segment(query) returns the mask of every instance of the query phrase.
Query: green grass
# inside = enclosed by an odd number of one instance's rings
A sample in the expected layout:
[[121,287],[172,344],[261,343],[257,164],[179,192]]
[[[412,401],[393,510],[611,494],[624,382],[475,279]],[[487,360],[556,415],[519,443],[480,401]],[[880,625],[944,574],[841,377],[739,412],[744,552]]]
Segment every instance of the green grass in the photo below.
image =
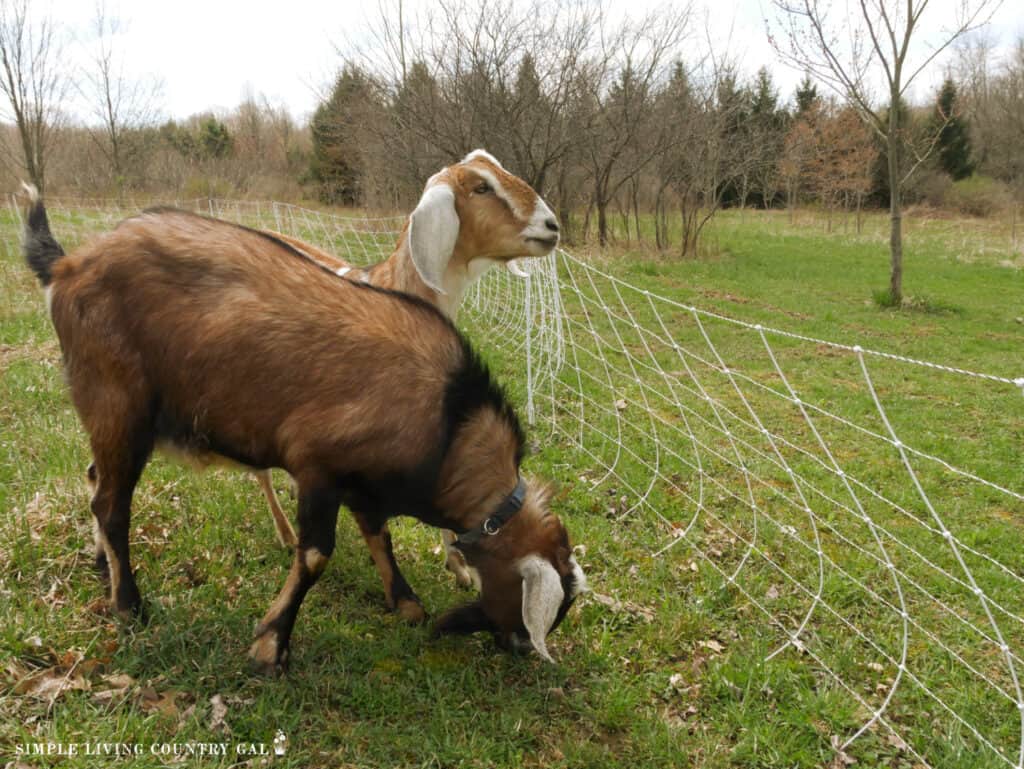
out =
[[[556,484],[555,509],[566,520],[595,591],[622,602],[615,608],[584,598],[549,642],[560,665],[496,653],[489,638],[431,640],[425,629],[407,627],[384,610],[381,588],[353,523],[342,515],[336,554],[298,619],[287,678],[254,680],[244,669],[250,633],[285,578],[289,557],[277,546],[265,504],[250,477],[218,471],[197,476],[157,457],[136,491],[132,550],[152,620],[145,626],[124,626],[109,615],[89,563],[91,532],[84,475],[89,450],[63,385],[57,346],[36,284],[18,256],[10,212],[0,222],[7,247],[0,262],[0,606],[0,761],[14,760],[14,746],[27,742],[183,743],[217,741],[266,743],[281,729],[290,737],[284,766],[821,767],[838,760],[832,739],[846,740],[869,715],[823,666],[876,706],[895,670],[836,617],[819,607],[802,639],[821,662],[790,649],[766,660],[783,638],[748,595],[792,631],[804,615],[818,574],[806,517],[789,508],[778,492],[794,495],[784,472],[747,450],[747,469],[767,480],[751,491],[761,510],[756,547],[737,591],[722,577],[737,567],[754,532],[742,475],[725,460],[703,452],[704,469],[740,499],[706,484],[699,520],[685,540],[659,559],[650,556],[693,518],[700,485],[674,397],[686,404],[694,437],[730,456],[709,407],[688,396],[677,353],[648,334],[596,311],[599,301],[624,314],[607,283],[580,284],[579,294],[563,293],[566,324],[578,348],[576,362],[538,386],[528,469]],[[886,257],[878,219],[870,219],[864,235],[826,234],[818,218],[791,225],[783,216],[728,212],[707,233],[715,253],[688,261],[620,245],[594,263],[644,290],[755,323],[1011,377],[1022,376],[1024,293],[1019,261],[1003,234],[980,222],[909,224],[905,280],[909,309],[879,309],[872,297],[886,282]],[[1017,389],[869,358],[868,365],[903,441],[1012,489],[1023,488],[1024,399]],[[1003,686],[1009,673],[987,644],[908,584],[904,585],[912,616],[942,642],[914,630],[908,666],[918,678],[1015,760],[1020,733],[1015,708],[940,647],[945,644]],[[849,542],[877,554],[866,526],[816,497],[823,552],[843,568],[824,572],[826,603],[890,654],[900,647],[900,624],[856,579],[895,602],[895,590],[878,563]],[[918,463],[923,483],[960,539],[1024,575],[1020,538],[1024,509],[1004,496]],[[882,429],[854,358],[810,343],[772,337],[773,350],[802,398],[876,431]],[[905,739],[935,767],[974,767],[1004,764],[917,687],[904,683],[887,712]],[[840,425],[820,427],[848,471],[921,517],[926,515],[893,450]],[[464,599],[442,568],[435,531],[403,521],[395,526],[396,553],[406,575],[434,614]],[[521,407],[525,401],[521,324],[501,328],[501,307],[489,305],[462,318]],[[705,329],[727,362],[768,387],[781,387],[757,336],[709,319]],[[898,569],[982,628],[986,618],[965,590],[891,543]],[[953,574],[958,566],[940,541],[884,503],[868,500],[868,512],[898,538]],[[813,438],[789,405],[747,386],[744,391],[768,428],[807,448]],[[914,767],[916,759],[878,727],[846,750],[861,766]],[[344,235],[291,219],[281,228],[343,253],[372,254],[388,247],[381,234]],[[65,691],[52,703],[23,693],[25,676],[78,662],[68,675],[90,689]],[[1023,613],[1018,580],[971,555],[968,562],[989,595]],[[698,355],[710,354],[690,314],[674,306],[654,304],[676,342]],[[721,374],[691,358],[694,373],[722,404],[743,416],[745,407]],[[93,212],[55,215],[54,234],[67,245],[103,223]],[[801,454],[784,451],[795,470],[838,500],[841,486]],[[613,371],[607,385],[605,363],[627,373],[642,361],[677,378],[643,387]],[[654,311],[640,292],[623,295],[640,328],[659,329]],[[593,429],[616,435],[637,453],[619,457],[615,475],[596,488],[615,446]],[[211,729],[211,697],[225,701],[230,735]],[[136,683],[115,696],[98,696],[111,674],[128,674]],[[727,415],[733,435],[765,450],[764,439]],[[657,453],[661,476],[644,505],[637,505]],[[28,759],[33,766],[94,764],[80,757]],[[1011,649],[1024,649],[1024,630],[1002,621]],[[582,398],[589,431],[580,450],[576,409]],[[202,760],[203,765],[240,763],[231,756]],[[159,765],[159,757],[144,755],[138,765]],[[790,538],[768,518],[800,533]]]

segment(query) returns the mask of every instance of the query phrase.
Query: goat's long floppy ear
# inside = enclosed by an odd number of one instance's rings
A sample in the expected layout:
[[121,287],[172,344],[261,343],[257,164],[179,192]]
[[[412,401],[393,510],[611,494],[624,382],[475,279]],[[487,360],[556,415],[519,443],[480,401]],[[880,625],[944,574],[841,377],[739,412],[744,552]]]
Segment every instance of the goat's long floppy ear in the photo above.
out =
[[459,231],[460,223],[455,207],[455,196],[451,187],[443,183],[436,183],[427,188],[410,218],[409,233],[409,247],[413,263],[421,279],[432,289],[444,295],[443,276],[454,249]]
[[520,564],[520,572],[523,577],[523,589],[522,610],[524,624],[529,634],[532,645],[539,655],[548,662],[554,662],[546,647],[546,638],[557,616],[558,611],[564,597],[564,591],[558,573],[550,563],[541,557],[534,555],[523,559]]
[[484,612],[480,601],[475,601],[446,612],[436,621],[432,630],[432,636],[437,637],[444,635],[467,635],[482,631],[492,631],[496,629],[493,623]]

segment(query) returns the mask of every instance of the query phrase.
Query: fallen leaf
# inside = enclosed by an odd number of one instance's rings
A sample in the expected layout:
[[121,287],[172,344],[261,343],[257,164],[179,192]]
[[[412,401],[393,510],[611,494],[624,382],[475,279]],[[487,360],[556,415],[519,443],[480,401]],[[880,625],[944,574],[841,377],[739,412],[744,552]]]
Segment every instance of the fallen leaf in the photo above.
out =
[[836,752],[832,760],[829,764],[829,769],[845,769],[845,767],[852,765],[856,763],[856,759],[846,754],[842,748],[842,744],[838,735],[831,735],[831,746]]
[[897,734],[891,732],[886,739],[886,743],[897,750],[902,751],[906,751],[908,747],[907,743]]
[[211,707],[210,726],[210,730],[214,732],[222,732],[229,735],[231,730],[225,719],[228,711],[227,705],[220,694],[216,694],[210,700]]
[[699,641],[699,646],[710,650],[716,653],[720,653],[724,651],[725,647],[715,639],[705,640]]
[[178,715],[178,708],[175,701],[178,693],[173,691],[169,691],[164,693],[159,693],[152,687],[144,687],[139,694],[139,704],[142,710],[146,712],[157,712],[163,715],[173,717]]
[[59,665],[54,667],[39,671],[24,678],[15,685],[13,693],[29,696],[52,703],[66,691],[81,690],[90,690],[90,682],[86,679],[73,668],[69,669]]
[[769,600],[777,600],[780,594],[778,588],[772,584],[767,591],[765,597]]
[[126,689],[136,684],[135,679],[129,675],[121,673],[100,676],[102,681],[112,688],[117,689]]
[[627,409],[627,403],[624,399],[620,399],[616,400],[614,404],[616,409],[620,411]]

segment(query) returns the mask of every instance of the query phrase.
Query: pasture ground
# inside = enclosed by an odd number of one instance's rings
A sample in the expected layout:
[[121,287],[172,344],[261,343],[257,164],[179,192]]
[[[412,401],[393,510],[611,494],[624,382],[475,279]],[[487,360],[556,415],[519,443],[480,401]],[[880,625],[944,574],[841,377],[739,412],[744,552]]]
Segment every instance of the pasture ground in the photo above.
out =
[[[269,744],[279,728],[289,739],[281,766],[404,767],[812,767],[844,765],[832,736],[846,737],[866,719],[860,707],[795,651],[764,661],[779,639],[720,578],[679,547],[670,558],[649,558],[650,532],[617,525],[579,478],[591,470],[568,445],[540,431],[526,468],[558,485],[555,509],[567,522],[594,590],[619,601],[615,608],[583,598],[550,643],[559,665],[497,653],[490,638],[431,640],[424,628],[406,626],[384,609],[382,591],[355,526],[343,513],[332,564],[304,604],[293,638],[291,672],[279,681],[251,678],[244,665],[252,628],[284,581],[290,557],[276,543],[264,502],[252,478],[218,471],[195,475],[158,457],[148,467],[134,499],[133,553],[151,621],[145,626],[122,625],[106,610],[104,589],[90,567],[92,537],[84,470],[89,460],[87,443],[66,395],[55,338],[35,279],[20,261],[15,220],[0,212],[3,244],[0,262],[0,719],[0,761],[35,766],[93,766],[94,757],[18,757],[15,746],[38,742],[138,744],[220,742]],[[821,218],[726,212],[707,233],[713,254],[685,261],[620,245],[595,258],[603,269],[654,292],[752,322],[1007,376],[1024,376],[1024,258],[998,226],[967,220],[909,221],[904,282],[912,310],[883,310],[871,300],[888,278],[883,217],[869,217],[864,236],[825,232]],[[965,407],[908,381],[889,382],[895,393],[922,399],[919,433],[928,447],[1015,490],[1024,487],[1020,458],[1024,429],[1024,400],[981,388]],[[436,532],[408,522],[395,523],[396,558],[433,615],[464,599],[442,567]],[[911,697],[892,712],[937,767],[1003,766],[961,734],[943,733],[940,709]],[[858,739],[849,752],[857,766],[914,767],[917,761],[882,729]],[[1019,536],[1024,510],[1005,509],[986,552],[1023,573]],[[845,607],[883,636],[889,617],[861,595]],[[805,389],[828,388],[831,372],[819,359],[795,363]],[[495,351],[490,358],[515,399],[523,399],[515,361]],[[230,754],[185,763],[212,766],[264,761]],[[1010,749],[1020,737],[1016,722],[988,733]],[[872,670],[851,659],[848,677],[869,688]],[[172,757],[145,755],[129,759],[138,766],[169,764]],[[882,476],[893,463],[891,455],[864,458]],[[962,697],[970,702],[980,682],[963,678]],[[485,348],[484,328],[469,329]],[[936,681],[949,672],[936,661]]]

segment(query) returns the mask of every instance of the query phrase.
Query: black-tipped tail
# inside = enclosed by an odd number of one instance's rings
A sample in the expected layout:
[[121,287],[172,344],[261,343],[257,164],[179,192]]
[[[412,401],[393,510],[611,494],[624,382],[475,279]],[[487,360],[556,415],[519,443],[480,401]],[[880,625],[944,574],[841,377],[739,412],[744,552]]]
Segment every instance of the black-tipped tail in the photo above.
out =
[[25,258],[29,266],[36,274],[43,286],[47,286],[51,281],[53,264],[66,253],[55,240],[50,230],[47,214],[37,189],[31,185],[22,183],[29,199],[22,245]]

